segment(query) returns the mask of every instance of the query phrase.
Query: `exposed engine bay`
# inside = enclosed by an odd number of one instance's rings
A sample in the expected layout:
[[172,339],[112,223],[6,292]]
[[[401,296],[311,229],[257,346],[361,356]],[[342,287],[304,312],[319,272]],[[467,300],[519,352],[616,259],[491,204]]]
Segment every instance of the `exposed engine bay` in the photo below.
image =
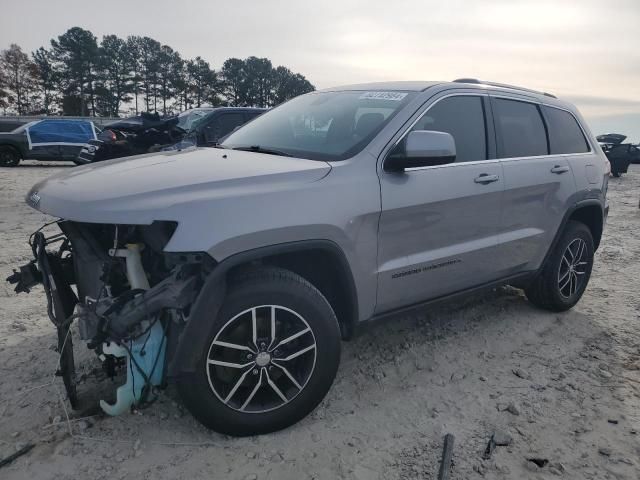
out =
[[100,406],[107,414],[116,415],[153,401],[155,397],[154,390],[166,383],[167,367],[182,331],[188,320],[190,309],[208,273],[213,267],[214,261],[206,254],[167,253],[163,251],[177,225],[173,222],[156,222],[144,226],[93,224],[61,220],[56,222],[62,233],[46,237],[41,229],[32,234],[29,241],[35,258],[6,280],[16,285],[15,291],[28,293],[33,286],[42,283],[47,297],[47,313],[57,330],[60,359],[58,374],[63,379],[70,403],[75,409],[78,404],[71,326],[77,319],[80,338],[96,353],[109,377],[114,377],[116,370],[126,369],[126,382],[117,389],[115,404],[101,399]]

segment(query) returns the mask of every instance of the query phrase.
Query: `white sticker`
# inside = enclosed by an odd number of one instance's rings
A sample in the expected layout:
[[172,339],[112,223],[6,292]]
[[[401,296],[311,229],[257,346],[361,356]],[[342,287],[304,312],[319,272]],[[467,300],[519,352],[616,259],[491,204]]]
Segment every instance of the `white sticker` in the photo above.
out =
[[374,91],[369,91],[371,92],[366,92],[361,95],[359,99],[388,100],[393,101],[400,101],[404,99],[407,95],[407,93],[401,92],[396,92]]
[[398,102],[408,95],[402,92],[366,92],[360,95],[360,100],[391,100],[395,102]]

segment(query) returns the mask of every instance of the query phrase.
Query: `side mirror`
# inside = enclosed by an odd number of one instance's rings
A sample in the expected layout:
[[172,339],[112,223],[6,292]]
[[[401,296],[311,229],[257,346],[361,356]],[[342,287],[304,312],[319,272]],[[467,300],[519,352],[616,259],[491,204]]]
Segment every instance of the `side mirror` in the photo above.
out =
[[455,141],[450,133],[436,131],[416,130],[409,133],[405,138],[390,154],[386,159],[384,165],[385,170],[396,172],[411,168],[446,164],[454,162],[456,157],[456,152]]

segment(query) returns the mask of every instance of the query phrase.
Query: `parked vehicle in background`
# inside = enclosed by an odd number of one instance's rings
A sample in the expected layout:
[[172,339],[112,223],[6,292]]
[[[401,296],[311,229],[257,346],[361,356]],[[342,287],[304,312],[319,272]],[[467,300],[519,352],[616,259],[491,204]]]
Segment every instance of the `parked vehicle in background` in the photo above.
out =
[[611,163],[611,172],[614,177],[619,177],[623,173],[627,173],[628,169],[630,163],[640,163],[640,149],[638,144],[623,143],[627,137],[621,134],[611,133],[597,136],[597,140],[601,145],[602,149]]
[[83,164],[158,151],[164,146],[173,144],[183,138],[185,131],[178,126],[179,120],[176,116],[164,119],[157,114],[143,113],[140,115],[120,120],[107,124],[97,138],[88,142],[79,152],[77,158],[77,164]]
[[[60,234],[48,239],[39,230],[31,237],[35,259],[10,278],[19,293],[41,281],[56,310],[51,315],[60,339],[66,340],[72,312],[78,312],[81,337],[105,361],[106,372],[118,365],[128,369],[127,383],[118,390],[116,404],[100,404],[111,415],[151,399],[153,387],[174,380],[186,407],[206,426],[231,435],[253,435],[285,428],[314,410],[331,387],[340,361],[341,342],[370,322],[434,302],[505,284],[522,288],[533,305],[555,312],[569,310],[579,301],[587,286],[608,211],[606,199],[610,164],[574,106],[545,93],[464,78],[453,82],[391,82],[340,87],[299,96],[269,111],[226,137],[216,148],[150,155],[51,177],[34,186],[27,196],[28,205],[56,218],[65,239],[55,251],[46,251],[46,243],[62,240]],[[70,399],[75,395],[72,355],[61,342],[61,371]]]
[[0,119],[0,132],[10,132],[27,123],[31,120],[23,120],[22,117],[17,117],[6,118]]
[[208,114],[215,110],[215,107],[199,107],[197,108],[189,109],[184,111],[177,115],[178,123],[177,125],[184,131],[187,132],[191,130],[193,123],[201,119]]
[[26,159],[48,161],[71,161],[76,162],[78,154],[86,143],[95,139],[98,131],[93,122],[84,120],[47,119],[27,123],[9,132],[0,133],[0,166],[7,167],[17,166],[21,160]]
[[80,151],[77,163],[89,163],[164,150],[180,150],[195,146],[214,146],[220,138],[262,113],[265,109],[250,108],[220,107],[222,108],[205,107],[186,111],[177,116],[163,119],[157,114],[145,114],[108,124],[96,140],[91,141]]
[[195,146],[215,146],[224,137],[242,125],[252,120],[266,111],[267,109],[260,108],[240,107],[219,107],[210,109],[204,114],[199,116],[188,123],[183,121],[183,125],[189,129],[180,143],[162,149],[166,151],[171,150],[179,150]]

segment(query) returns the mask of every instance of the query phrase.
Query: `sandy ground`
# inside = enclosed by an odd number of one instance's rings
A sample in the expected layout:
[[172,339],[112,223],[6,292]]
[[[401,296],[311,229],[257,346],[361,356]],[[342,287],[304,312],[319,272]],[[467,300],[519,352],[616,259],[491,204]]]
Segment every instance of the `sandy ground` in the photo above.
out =
[[[0,459],[32,441],[36,448],[0,470],[2,479],[231,479],[363,479],[436,478],[445,433],[456,435],[451,479],[504,478],[640,479],[640,209],[640,166],[634,166],[628,175],[610,181],[611,212],[588,291],[577,307],[565,314],[553,314],[532,308],[519,290],[505,288],[455,306],[426,312],[376,327],[355,341],[343,345],[343,359],[335,385],[320,407],[304,421],[280,433],[237,440],[205,430],[182,408],[170,388],[147,410],[114,418],[99,415],[65,422],[60,380],[52,377],[56,364],[54,329],[46,317],[43,289],[17,296],[5,282],[0,282]],[[24,192],[38,180],[68,167],[28,163],[15,169],[0,169],[0,276],[4,278],[12,268],[30,259],[27,236],[48,218],[23,204]],[[99,387],[93,369],[99,364],[76,343],[76,355],[88,359],[81,369],[80,393],[89,396]],[[488,439],[496,429],[511,437],[510,445],[497,447],[490,461],[481,459]],[[549,460],[542,468],[527,459]]]

